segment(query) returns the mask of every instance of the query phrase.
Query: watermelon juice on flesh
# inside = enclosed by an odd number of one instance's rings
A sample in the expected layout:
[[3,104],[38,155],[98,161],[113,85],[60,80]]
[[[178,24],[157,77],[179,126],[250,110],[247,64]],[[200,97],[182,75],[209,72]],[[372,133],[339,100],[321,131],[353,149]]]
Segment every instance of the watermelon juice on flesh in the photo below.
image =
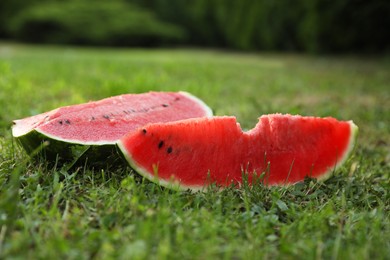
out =
[[44,141],[48,141],[44,149],[46,157],[58,157],[66,159],[72,159],[89,150],[91,160],[102,159],[108,160],[106,156],[115,151],[116,142],[126,134],[148,123],[167,122],[178,120],[212,115],[211,109],[200,100],[187,92],[150,92],[141,94],[127,94],[116,96],[93,102],[63,107],[41,114],[15,121],[12,130],[13,136],[19,141],[28,153],[36,151]]
[[302,181],[307,176],[321,179],[328,176],[345,161],[353,146],[358,127],[351,121],[341,121],[331,118],[306,117],[276,114],[260,116],[257,126],[249,131],[243,133],[235,117],[215,117],[183,120],[164,124],[150,124],[126,136],[119,141],[119,146],[130,164],[136,171],[147,178],[164,186],[171,187],[177,186],[182,189],[200,190],[211,183],[224,187],[231,185],[239,186],[243,181],[243,175],[251,183],[255,180],[260,181],[266,185],[280,185],[291,184]]

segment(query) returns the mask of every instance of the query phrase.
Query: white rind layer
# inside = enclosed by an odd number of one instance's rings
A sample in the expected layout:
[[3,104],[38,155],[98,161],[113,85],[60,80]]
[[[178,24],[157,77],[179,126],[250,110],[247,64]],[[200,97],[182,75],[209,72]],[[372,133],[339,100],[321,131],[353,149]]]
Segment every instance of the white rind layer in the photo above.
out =
[[18,126],[17,126],[17,122],[15,122],[16,126],[15,124],[12,128],[12,136],[16,138],[20,137],[27,134],[32,131],[29,127],[29,129],[22,128]]
[[184,95],[188,97],[190,99],[194,101],[203,107],[206,113],[206,117],[210,117],[213,116],[213,113],[211,109],[205,102],[193,95],[187,92],[183,91],[179,91],[179,93]]
[[[13,122],[12,131],[12,135],[17,138],[26,135],[31,132],[36,128],[40,126],[33,126],[37,123],[44,121],[48,118],[50,118],[51,115],[56,113],[59,109],[60,108],[58,108],[47,112],[33,116],[28,117],[23,119],[14,120]],[[27,123],[24,122],[29,120],[33,120],[35,122],[31,125]]]
[[[111,141],[113,140],[108,141],[104,140],[98,141],[85,141],[74,139],[64,139],[54,135],[48,133],[43,131],[39,128],[38,128],[31,130],[34,131],[35,131],[40,134],[54,140],[60,141],[65,143],[85,145],[97,145],[95,146],[104,145],[115,145],[117,141]],[[31,132],[30,130],[29,134]]]

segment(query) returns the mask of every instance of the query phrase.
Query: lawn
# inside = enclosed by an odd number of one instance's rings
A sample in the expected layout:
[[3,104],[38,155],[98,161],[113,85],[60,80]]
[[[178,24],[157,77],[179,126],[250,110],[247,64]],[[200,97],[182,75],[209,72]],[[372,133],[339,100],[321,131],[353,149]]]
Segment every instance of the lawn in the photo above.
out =
[[[329,56],[309,56],[294,54],[254,53],[236,53],[213,50],[185,49],[109,49],[22,45],[1,43],[0,49],[0,258],[37,259],[111,259],[142,259],[147,258],[170,259],[251,259],[255,258],[344,259],[390,259],[390,58],[381,57]],[[214,111],[215,115],[236,115],[244,130],[252,128],[260,115],[277,112],[306,115],[331,116],[344,120],[353,120],[359,127],[359,135],[353,156],[324,183],[309,179],[304,182],[287,188],[257,186],[252,188],[228,189],[219,192],[212,188],[204,192],[182,192],[165,189],[140,178],[129,168],[95,170],[81,167],[70,170],[64,167],[49,165],[43,161],[32,161],[12,139],[10,128],[13,120],[46,111],[60,106],[89,101],[124,93],[141,93],[149,90],[170,91],[185,90],[203,99]]]

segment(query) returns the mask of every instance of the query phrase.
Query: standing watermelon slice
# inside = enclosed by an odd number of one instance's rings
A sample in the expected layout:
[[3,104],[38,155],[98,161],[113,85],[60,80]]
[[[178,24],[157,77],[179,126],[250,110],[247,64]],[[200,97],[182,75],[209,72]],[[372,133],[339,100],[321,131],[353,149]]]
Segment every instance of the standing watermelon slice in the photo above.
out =
[[108,157],[116,151],[116,142],[126,134],[148,123],[167,122],[195,117],[212,116],[211,109],[200,100],[186,92],[150,92],[141,94],[127,94],[108,98],[98,101],[63,107],[41,114],[15,121],[12,130],[13,136],[19,141],[28,153],[34,153],[45,140],[48,145],[44,149],[46,157],[53,158],[57,156],[66,160],[77,158],[84,154],[96,162],[102,159],[106,162]]
[[301,181],[307,176],[321,179],[327,177],[344,162],[351,151],[354,144],[357,131],[357,126],[351,121],[341,121],[331,118],[306,117],[276,114],[261,116],[256,127],[247,132],[243,132],[234,117],[218,117],[191,119],[163,124],[151,124],[131,133],[120,140],[118,144],[131,166],[143,176],[164,186],[171,187],[178,184],[181,189],[199,190],[212,183],[225,187],[231,185],[240,185],[243,181],[243,173],[247,174],[248,182],[252,183],[256,175],[266,185],[280,185],[291,184]]

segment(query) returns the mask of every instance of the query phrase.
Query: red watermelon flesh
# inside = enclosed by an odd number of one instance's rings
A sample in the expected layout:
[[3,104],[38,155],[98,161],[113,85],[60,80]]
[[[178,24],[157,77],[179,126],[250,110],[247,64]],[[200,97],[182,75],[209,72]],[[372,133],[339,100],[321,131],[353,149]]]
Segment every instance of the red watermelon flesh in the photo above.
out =
[[142,175],[165,186],[179,185],[180,189],[188,189],[199,190],[212,183],[225,187],[232,184],[239,185],[243,182],[243,173],[247,174],[248,182],[252,182],[255,176],[261,179],[265,185],[280,185],[291,184],[301,181],[307,176],[321,179],[326,177],[343,163],[352,149],[357,131],[356,125],[351,121],[339,121],[333,118],[323,118],[273,114],[260,117],[257,126],[249,131],[243,133],[235,117],[217,117],[192,119],[163,124],[150,124],[126,136],[119,141],[119,146],[132,167]]
[[76,143],[97,145],[102,144],[113,144],[126,134],[148,123],[159,122],[166,122],[196,117],[211,116],[213,112],[202,101],[191,95],[185,92],[150,92],[141,94],[127,94],[108,98],[98,101],[76,105],[63,107],[38,115],[14,121],[14,125],[12,129],[14,137],[18,137],[23,136],[34,130],[53,139]]

